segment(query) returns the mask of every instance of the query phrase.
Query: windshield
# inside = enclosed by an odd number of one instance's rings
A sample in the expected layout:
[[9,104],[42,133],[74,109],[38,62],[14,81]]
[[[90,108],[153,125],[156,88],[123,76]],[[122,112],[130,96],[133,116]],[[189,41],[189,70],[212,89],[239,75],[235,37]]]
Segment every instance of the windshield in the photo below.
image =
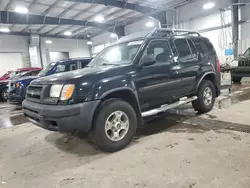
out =
[[15,71],[14,71],[10,73],[9,77],[12,78],[18,73]]
[[244,57],[250,57],[250,48],[249,49],[248,48],[244,54]]
[[135,41],[131,42],[123,43],[108,47],[106,48],[101,52],[92,60],[88,66],[94,66],[113,65],[118,65],[131,64],[133,59],[134,59],[143,41]]
[[51,63],[49,64],[41,71],[40,72],[38,75],[39,76],[46,76],[51,69],[53,68],[56,63]]

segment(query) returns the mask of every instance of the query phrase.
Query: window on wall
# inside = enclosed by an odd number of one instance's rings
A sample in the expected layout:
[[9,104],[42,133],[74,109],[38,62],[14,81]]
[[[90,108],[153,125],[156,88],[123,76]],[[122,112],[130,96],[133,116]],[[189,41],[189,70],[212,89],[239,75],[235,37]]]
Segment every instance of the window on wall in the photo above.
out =
[[144,55],[153,55],[156,61],[156,63],[170,63],[171,52],[169,46],[168,42],[164,40],[155,40],[151,42],[150,42],[145,52],[144,51]]

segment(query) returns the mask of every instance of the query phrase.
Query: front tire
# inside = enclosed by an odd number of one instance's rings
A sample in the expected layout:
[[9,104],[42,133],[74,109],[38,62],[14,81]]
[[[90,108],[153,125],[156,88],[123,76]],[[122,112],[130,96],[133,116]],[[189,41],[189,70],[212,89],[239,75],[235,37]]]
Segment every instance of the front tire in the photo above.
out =
[[93,132],[93,139],[99,148],[105,151],[110,152],[115,152],[120,150],[126,147],[132,140],[136,132],[137,126],[137,118],[136,113],[132,106],[128,103],[122,100],[118,99],[108,99],[102,103],[95,117]]
[[242,77],[233,77],[232,80],[234,83],[240,83],[242,79]]
[[0,95],[1,99],[1,101],[6,102],[8,99],[7,92],[7,88],[3,90]]
[[213,107],[214,106],[216,93],[214,84],[209,80],[203,80],[200,85],[197,91],[197,95],[198,99],[192,102],[193,108],[199,112],[200,113],[205,113],[210,111]]

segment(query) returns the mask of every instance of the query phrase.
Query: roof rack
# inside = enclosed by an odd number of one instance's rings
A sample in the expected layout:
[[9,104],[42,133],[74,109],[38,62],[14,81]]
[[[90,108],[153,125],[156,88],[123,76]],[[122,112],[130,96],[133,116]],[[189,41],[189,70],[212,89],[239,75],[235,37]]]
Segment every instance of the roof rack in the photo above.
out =
[[152,36],[156,36],[165,37],[171,35],[177,35],[177,33],[182,33],[178,35],[190,35],[195,34],[199,36],[201,36],[199,32],[195,31],[187,30],[180,29],[166,28],[157,28],[153,30],[150,34]]

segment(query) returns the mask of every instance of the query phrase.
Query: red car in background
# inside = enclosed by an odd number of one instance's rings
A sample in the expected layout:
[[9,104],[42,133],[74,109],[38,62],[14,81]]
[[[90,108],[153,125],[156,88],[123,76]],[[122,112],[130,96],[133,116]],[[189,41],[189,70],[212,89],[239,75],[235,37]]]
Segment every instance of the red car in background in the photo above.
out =
[[31,67],[29,68],[22,68],[11,71],[9,71],[2,76],[0,77],[0,81],[7,80],[10,78],[14,77],[15,75],[20,73],[22,72],[29,71],[42,70],[42,68],[35,67]]

